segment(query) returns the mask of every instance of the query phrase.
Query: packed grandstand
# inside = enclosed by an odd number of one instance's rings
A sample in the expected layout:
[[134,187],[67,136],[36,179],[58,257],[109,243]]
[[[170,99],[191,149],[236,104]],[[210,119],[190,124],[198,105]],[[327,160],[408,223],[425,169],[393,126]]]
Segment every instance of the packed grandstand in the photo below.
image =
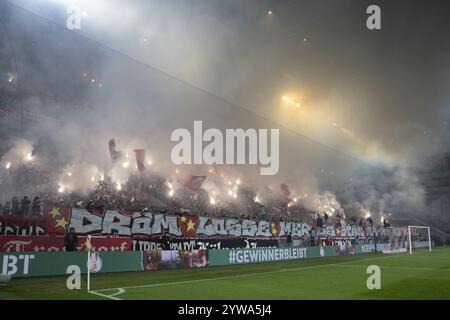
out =
[[[131,174],[127,182],[119,188],[108,176],[96,183],[96,187],[84,195],[76,192],[41,193],[35,196],[14,197],[1,205],[0,226],[0,247],[2,251],[66,251],[63,238],[70,228],[80,237],[75,250],[86,251],[86,236],[92,235],[94,249],[109,250],[131,250],[178,249],[182,250],[269,247],[277,247],[289,245],[304,246],[351,244],[372,244],[376,241],[387,243],[392,242],[393,233],[399,243],[407,243],[407,229],[396,226],[391,227],[387,217],[378,223],[374,222],[371,216],[346,216],[344,211],[334,212],[333,208],[323,205],[321,210],[312,210],[305,207],[301,198],[308,195],[295,195],[285,183],[280,186],[280,194],[263,205],[251,188],[244,187],[242,182],[235,183],[235,193],[221,201],[213,202],[201,185],[205,177],[190,177],[187,183],[178,185],[176,190],[173,183],[148,170],[145,174]],[[169,239],[171,245],[165,248],[164,237]],[[201,180],[194,189],[192,181],[197,180]]]

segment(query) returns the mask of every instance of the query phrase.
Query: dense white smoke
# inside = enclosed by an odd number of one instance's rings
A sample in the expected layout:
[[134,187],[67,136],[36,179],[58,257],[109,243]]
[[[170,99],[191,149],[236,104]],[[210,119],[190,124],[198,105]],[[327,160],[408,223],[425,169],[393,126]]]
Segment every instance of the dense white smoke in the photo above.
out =
[[[400,69],[390,68],[391,75],[381,74],[372,54],[362,50],[360,60],[349,57],[347,35],[339,44],[335,39],[348,33],[357,17],[349,17],[349,29],[334,31],[315,25],[309,17],[291,30],[293,18],[285,7],[268,18],[266,4],[245,2],[213,3],[146,1],[129,2],[125,8],[121,1],[33,1],[21,0],[14,3],[34,12],[36,16],[6,4],[2,6],[1,19],[5,20],[15,51],[21,77],[25,126],[20,126],[19,116],[2,116],[0,130],[5,149],[1,149],[1,186],[3,201],[12,195],[32,191],[33,186],[19,190],[13,186],[6,167],[25,162],[29,153],[36,153],[28,164],[53,172],[48,186],[61,192],[89,191],[108,174],[117,185],[123,185],[136,167],[133,149],[146,149],[147,169],[162,175],[175,185],[180,184],[180,176],[209,175],[204,186],[213,202],[236,195],[240,186],[251,188],[261,204],[283,196],[279,184],[287,183],[294,199],[310,209],[333,214],[362,216],[371,215],[380,220],[388,213],[416,214],[425,212],[424,190],[412,167],[425,165],[429,158],[443,153],[449,148],[442,143],[448,136],[447,124],[440,121],[448,116],[448,108],[425,108],[436,90],[428,86],[420,100],[414,95],[419,92],[396,82],[400,79],[411,78],[408,70],[415,60],[403,61]],[[274,177],[260,177],[255,167],[218,167],[224,178],[207,166],[175,168],[170,161],[170,132],[179,127],[192,129],[193,120],[201,120],[210,128],[277,128],[281,126],[280,174]],[[2,91],[18,95],[16,72],[10,53],[0,57]],[[82,29],[73,33],[64,29],[68,6],[73,3],[83,11]],[[280,96],[295,90],[306,108],[294,112],[280,104]],[[106,143],[115,137],[118,149],[127,156],[112,166]],[[1,53],[11,52],[3,31]],[[347,78],[348,70],[359,69],[363,64],[368,69]],[[335,3],[325,2],[331,16],[339,9]],[[250,112],[229,103],[217,96],[248,107]],[[320,6],[305,5],[305,11],[317,12]],[[397,61],[384,52],[387,66]],[[16,139],[22,129],[25,140],[21,143]],[[61,26],[50,24],[37,16],[48,18]],[[394,79],[386,85],[380,83],[390,75]],[[421,69],[434,71],[433,65],[422,65]],[[376,41],[368,39],[368,48],[376,46]],[[424,86],[422,82],[415,80],[413,88]],[[397,83],[399,93],[390,90]],[[215,97],[194,86],[213,92]],[[399,102],[408,105],[408,114]],[[291,80],[299,73],[302,80]],[[169,76],[148,66],[166,71]],[[415,45],[409,42],[405,46],[409,49]],[[356,33],[362,39],[367,35]]]

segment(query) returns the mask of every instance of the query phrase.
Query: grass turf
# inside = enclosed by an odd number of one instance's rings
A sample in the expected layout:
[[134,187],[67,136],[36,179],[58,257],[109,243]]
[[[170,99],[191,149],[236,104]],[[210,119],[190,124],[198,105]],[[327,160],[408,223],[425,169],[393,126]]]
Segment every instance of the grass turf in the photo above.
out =
[[[351,299],[450,299],[450,247],[436,248],[431,252],[424,250],[416,250],[414,254],[346,256],[305,260],[195,269],[164,270],[149,272],[98,274],[92,276],[91,293],[86,292],[84,276],[82,290],[69,291],[66,287],[66,277],[43,277],[14,279],[6,287],[0,287],[0,299],[184,299]],[[367,290],[366,282],[369,275],[365,271],[369,265],[378,265],[381,269],[381,290]]]

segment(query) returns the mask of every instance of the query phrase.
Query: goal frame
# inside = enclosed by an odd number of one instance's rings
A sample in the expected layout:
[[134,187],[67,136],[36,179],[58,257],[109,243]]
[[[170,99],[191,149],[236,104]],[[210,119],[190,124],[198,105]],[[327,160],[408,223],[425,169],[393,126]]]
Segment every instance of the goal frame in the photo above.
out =
[[430,227],[424,226],[420,226],[408,225],[408,237],[409,251],[411,255],[412,253],[412,241],[411,232],[411,228],[426,229],[427,229],[429,251],[432,251],[431,244],[431,238]]

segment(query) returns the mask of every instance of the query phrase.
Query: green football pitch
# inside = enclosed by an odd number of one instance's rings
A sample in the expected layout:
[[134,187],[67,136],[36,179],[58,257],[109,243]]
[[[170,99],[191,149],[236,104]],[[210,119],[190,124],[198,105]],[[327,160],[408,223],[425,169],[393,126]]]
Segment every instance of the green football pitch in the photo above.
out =
[[[197,269],[183,269],[146,272],[103,274],[94,274],[91,279],[91,292],[86,292],[86,280],[83,276],[82,290],[68,290],[66,286],[66,277],[45,277],[14,279],[6,286],[0,288],[0,299],[179,299],[357,299],[450,299],[450,247],[440,247],[430,252],[426,250],[417,250],[412,254],[346,256],[284,262],[255,264]],[[366,268],[371,265],[378,265],[381,271],[381,289],[368,290],[366,283],[369,275]]]

